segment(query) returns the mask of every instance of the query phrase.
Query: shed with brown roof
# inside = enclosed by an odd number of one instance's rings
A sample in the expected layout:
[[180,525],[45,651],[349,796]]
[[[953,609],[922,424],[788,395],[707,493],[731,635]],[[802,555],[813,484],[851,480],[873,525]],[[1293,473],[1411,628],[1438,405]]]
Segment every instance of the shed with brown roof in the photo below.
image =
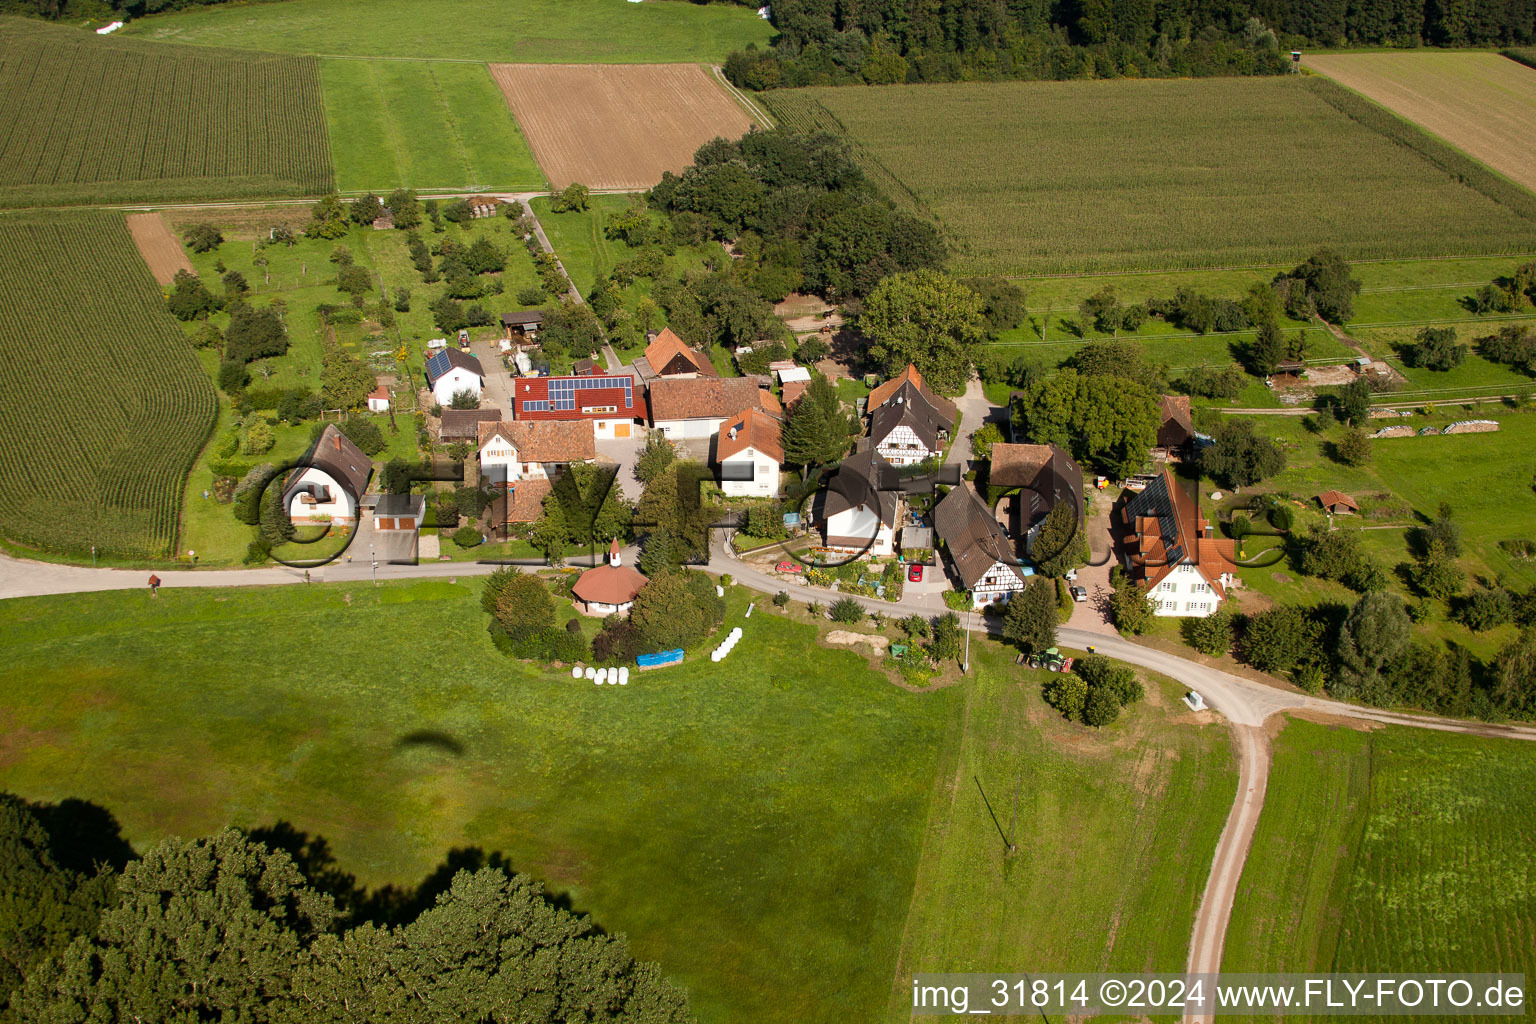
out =
[[1159,397],[1160,415],[1160,423],[1157,434],[1157,446],[1166,449],[1179,449],[1191,443],[1196,436],[1191,416],[1190,398],[1186,396],[1174,396],[1164,395]]
[[1341,515],[1359,513],[1359,504],[1350,496],[1334,489],[1330,489],[1317,495],[1317,499],[1325,511]]
[[461,410],[444,408],[441,413],[439,433],[439,440],[446,442],[463,441],[478,442],[480,423],[500,421],[504,414],[495,408],[484,408]]

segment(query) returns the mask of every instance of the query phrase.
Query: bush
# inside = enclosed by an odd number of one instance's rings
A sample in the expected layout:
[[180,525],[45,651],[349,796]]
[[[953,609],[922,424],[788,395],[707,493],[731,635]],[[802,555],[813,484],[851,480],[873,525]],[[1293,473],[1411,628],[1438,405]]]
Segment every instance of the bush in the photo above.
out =
[[790,601],[790,597],[787,592],[782,590],[773,595],[772,602],[775,607],[782,608],[786,607]]
[[455,531],[451,538],[455,544],[464,549],[472,548],[481,545],[484,539],[478,529],[470,526],[464,526]]
[[1186,642],[1201,653],[1211,657],[1219,657],[1228,653],[1232,646],[1234,635],[1232,615],[1223,608],[1205,618],[1187,618],[1181,624],[1181,632]]
[[411,292],[409,288],[402,287],[397,289],[393,303],[393,307],[396,312],[410,312]]
[[250,379],[248,371],[243,363],[232,361],[226,361],[221,364],[216,378],[217,386],[228,395],[234,395],[240,393],[248,384]]
[[1111,621],[1120,632],[1140,635],[1150,631],[1155,621],[1155,612],[1151,599],[1146,590],[1117,566],[1111,572],[1112,591],[1109,602]]
[[1042,685],[1042,696],[1048,704],[1070,720],[1078,720],[1082,714],[1089,691],[1089,687],[1083,678],[1074,673],[1057,674]]
[[378,426],[372,421],[364,417],[352,415],[338,425],[339,431],[361,450],[365,455],[374,456],[383,451],[387,444]]
[[1294,522],[1294,513],[1289,507],[1279,504],[1275,504],[1268,509],[1267,517],[1269,522],[1278,532],[1289,532]]
[[1505,624],[1513,619],[1514,607],[1510,592],[1501,588],[1478,590],[1469,595],[1458,610],[1459,619],[1475,632],[1483,632]]
[[525,307],[533,307],[539,305],[544,299],[546,293],[542,287],[535,285],[528,285],[519,290],[516,296],[517,303]]
[[945,592],[943,596],[944,602],[947,607],[955,611],[966,611],[971,609],[973,604],[969,591],[961,591],[951,590]]
[[830,616],[833,621],[845,624],[855,624],[861,622],[865,616],[865,610],[859,602],[850,597],[844,597],[833,603],[830,609]]

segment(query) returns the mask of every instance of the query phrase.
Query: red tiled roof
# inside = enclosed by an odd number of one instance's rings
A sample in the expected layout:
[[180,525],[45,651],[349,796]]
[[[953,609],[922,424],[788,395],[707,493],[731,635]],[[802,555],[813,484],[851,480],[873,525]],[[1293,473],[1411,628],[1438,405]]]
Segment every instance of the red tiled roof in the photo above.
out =
[[669,328],[664,328],[645,350],[645,358],[656,374],[664,374],[667,364],[680,355],[693,366],[695,372],[709,376],[719,376],[717,371],[706,355],[689,346]]
[[522,523],[536,521],[542,512],[542,500],[553,490],[550,480],[539,478],[516,481],[509,492],[504,490],[492,501],[487,512],[487,522],[493,529],[509,523]]
[[778,412],[778,401],[774,400],[771,407],[763,400],[764,393],[751,378],[700,377],[688,379],[673,379],[659,378],[651,382],[649,390],[652,422],[700,418],[726,419],[748,408],[757,408],[771,414]]
[[1317,495],[1317,500],[1325,507],[1331,507],[1337,505],[1344,505],[1358,512],[1360,507],[1353,498],[1337,490],[1329,490]]
[[478,430],[478,445],[481,450],[497,434],[510,442],[521,462],[562,463],[587,461],[596,458],[593,430],[590,424],[583,420],[521,420],[482,422]]
[[[721,425],[717,447],[717,458],[722,461],[750,447],[782,464],[784,460],[780,425],[779,421],[755,409],[748,409],[731,418]],[[733,428],[736,432],[734,439],[730,436]]]
[[648,578],[633,568],[624,565],[614,566],[606,564],[584,571],[572,587],[572,594],[584,602],[618,605],[633,601],[635,596],[648,583]]
[[920,373],[914,365],[910,364],[900,374],[878,386],[869,394],[866,405],[866,412],[871,413],[891,399],[904,384],[912,383],[948,424],[954,424],[958,411],[953,403],[937,395],[927,388]]

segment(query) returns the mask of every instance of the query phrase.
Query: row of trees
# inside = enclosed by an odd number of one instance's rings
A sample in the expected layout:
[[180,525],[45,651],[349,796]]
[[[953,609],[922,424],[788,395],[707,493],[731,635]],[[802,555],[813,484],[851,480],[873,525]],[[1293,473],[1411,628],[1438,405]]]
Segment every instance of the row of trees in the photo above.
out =
[[238,1020],[290,1024],[345,1020],[446,1022],[497,1019],[543,1022],[578,1020],[680,1024],[692,1020],[684,993],[663,979],[656,965],[633,960],[623,936],[612,936],[548,899],[537,882],[511,872],[499,856],[459,850],[437,875],[414,892],[365,893],[330,857],[324,842],[281,824],[248,836],[230,828],[206,839],[164,840],[137,858],[107,813],[76,801],[40,807],[0,793],[0,874],[7,890],[0,904],[0,1018],[42,1022]]

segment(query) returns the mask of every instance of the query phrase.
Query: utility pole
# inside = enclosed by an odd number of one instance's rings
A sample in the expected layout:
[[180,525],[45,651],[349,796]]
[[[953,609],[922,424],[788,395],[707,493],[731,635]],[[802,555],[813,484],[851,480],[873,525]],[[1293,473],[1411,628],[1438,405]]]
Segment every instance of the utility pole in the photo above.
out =
[[974,609],[967,611],[966,628],[966,635],[965,652],[962,667],[962,674],[968,674],[969,666],[969,651],[971,631]]

